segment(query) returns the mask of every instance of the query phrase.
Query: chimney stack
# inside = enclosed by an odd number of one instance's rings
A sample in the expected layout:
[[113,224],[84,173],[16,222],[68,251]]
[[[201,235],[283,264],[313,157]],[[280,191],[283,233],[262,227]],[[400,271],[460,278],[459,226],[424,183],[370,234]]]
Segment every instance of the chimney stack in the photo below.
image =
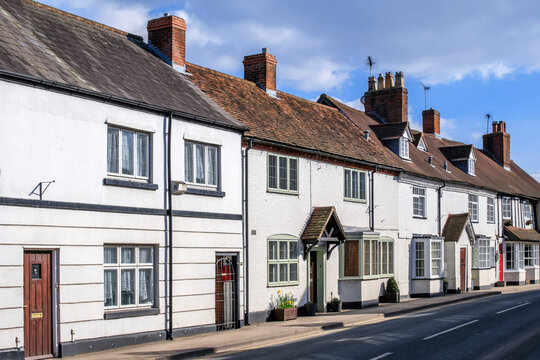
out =
[[404,79],[402,71],[395,74],[395,86],[394,83],[394,75],[388,72],[384,78],[382,74],[379,74],[376,87],[374,83],[374,78],[370,78],[369,82],[368,91],[364,94],[365,100],[364,104],[365,108],[365,112],[369,115],[375,115],[376,119],[382,119],[387,123],[393,123],[406,122],[408,118],[408,94],[407,90],[404,86]]
[[166,61],[174,68],[182,72],[185,72],[185,53],[186,31],[187,28],[184,19],[165,13],[163,17],[148,21],[147,27],[148,35],[148,44],[153,50],[157,50],[162,57]]
[[423,128],[423,132],[429,134],[435,134],[440,135],[440,114],[437,110],[433,109],[429,109],[422,112]]
[[262,88],[270,95],[275,97],[277,96],[276,87],[276,68],[277,62],[276,57],[268,52],[267,48],[263,48],[261,53],[247,56],[245,56],[243,61],[244,67],[244,79],[251,81],[257,84]]
[[483,135],[483,149],[489,153],[506,169],[510,170],[510,135],[506,131],[506,125],[504,121],[495,122],[495,120],[492,124],[492,133],[490,133]]

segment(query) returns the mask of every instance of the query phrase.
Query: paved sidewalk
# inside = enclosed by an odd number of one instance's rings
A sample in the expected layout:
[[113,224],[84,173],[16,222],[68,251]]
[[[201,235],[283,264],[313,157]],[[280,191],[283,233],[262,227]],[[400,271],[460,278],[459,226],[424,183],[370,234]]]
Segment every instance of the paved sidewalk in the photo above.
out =
[[396,316],[429,308],[491,296],[509,293],[536,290],[540,290],[540,284],[533,285],[501,287],[483,291],[474,291],[466,293],[447,295],[438,297],[407,299],[397,304],[381,304],[377,307],[355,310],[346,310],[340,313],[324,313],[311,317],[301,317],[296,320],[284,322],[271,322],[247,326],[239,329],[222,332],[214,332],[200,335],[178,338],[174,340],[149,343],[76,356],[69,358],[78,360],[111,359],[157,359],[162,360],[186,358],[221,352],[242,350],[273,345],[302,339],[319,335],[329,331],[381,321],[389,317]]

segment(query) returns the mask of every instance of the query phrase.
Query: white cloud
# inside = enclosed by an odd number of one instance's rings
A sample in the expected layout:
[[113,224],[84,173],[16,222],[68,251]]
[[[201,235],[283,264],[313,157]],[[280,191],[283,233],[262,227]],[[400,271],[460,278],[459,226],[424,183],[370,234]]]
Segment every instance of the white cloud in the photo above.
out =
[[483,133],[477,132],[472,132],[471,134],[471,138],[475,141],[481,139],[483,135]]
[[349,78],[349,73],[344,65],[320,58],[311,57],[304,59],[300,59],[291,64],[284,64],[279,72],[280,76],[277,82],[282,82],[296,87],[305,91],[316,91],[322,89],[333,89],[338,88],[343,85],[345,81]]
[[455,131],[457,130],[458,126],[457,121],[454,119],[449,119],[441,117],[440,122],[441,135],[443,138],[452,139],[450,140],[455,139],[456,136]]

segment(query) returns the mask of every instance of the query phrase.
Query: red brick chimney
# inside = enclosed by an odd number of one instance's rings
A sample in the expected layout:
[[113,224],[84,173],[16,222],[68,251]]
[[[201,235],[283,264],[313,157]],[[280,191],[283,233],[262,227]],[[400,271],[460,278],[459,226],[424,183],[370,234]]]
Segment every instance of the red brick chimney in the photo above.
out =
[[506,168],[509,169],[510,167],[510,135],[506,131],[506,125],[504,121],[497,122],[495,120],[492,124],[492,133],[490,133],[483,135],[483,149],[493,155],[496,160]]
[[148,21],[147,27],[148,35],[148,41],[149,45],[160,52],[166,59],[165,60],[174,68],[183,72],[185,71],[185,53],[186,31],[187,28],[184,19],[167,14],[162,17]]
[[364,95],[364,102],[365,112],[369,115],[370,113],[378,118],[382,118],[385,122],[392,123],[405,122],[408,118],[408,94],[407,90],[404,86],[404,79],[402,71],[395,74],[395,85],[394,82],[394,76],[390,73],[386,73],[386,78],[380,73],[377,83],[374,77],[370,78],[368,91]]
[[422,112],[423,126],[423,131],[424,133],[440,135],[440,114],[437,110],[433,109],[427,109]]
[[276,95],[276,69],[277,61],[275,57],[268,52],[267,48],[263,48],[262,53],[253,55],[245,56],[243,61],[244,67],[244,79],[257,83],[262,88],[269,94],[275,97]]

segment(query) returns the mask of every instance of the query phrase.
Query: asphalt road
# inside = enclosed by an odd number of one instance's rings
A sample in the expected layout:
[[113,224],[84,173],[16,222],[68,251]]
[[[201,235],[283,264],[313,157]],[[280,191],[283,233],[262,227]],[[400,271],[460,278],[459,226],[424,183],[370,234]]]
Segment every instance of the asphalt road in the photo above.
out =
[[260,359],[337,360],[358,359],[385,360],[400,359],[483,359],[487,360],[506,359],[540,359],[540,290],[485,298],[469,302],[416,313],[376,324],[361,326],[297,342],[235,353],[219,354],[207,357],[207,359]]

